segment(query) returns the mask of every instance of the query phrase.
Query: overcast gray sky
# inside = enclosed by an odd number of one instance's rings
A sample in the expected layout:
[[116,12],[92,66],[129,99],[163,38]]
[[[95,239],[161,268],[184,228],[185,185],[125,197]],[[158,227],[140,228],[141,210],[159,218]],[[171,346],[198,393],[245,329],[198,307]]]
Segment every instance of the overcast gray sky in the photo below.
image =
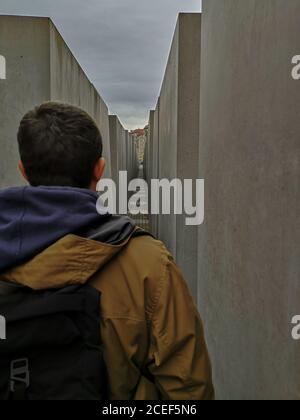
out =
[[109,107],[110,113],[118,115],[125,126],[129,129],[146,126],[148,118],[148,111],[154,107],[159,93],[178,13],[183,12],[199,12],[201,8],[201,0],[0,0],[0,14],[15,14],[45,16],[51,17],[90,79],[94,84]]

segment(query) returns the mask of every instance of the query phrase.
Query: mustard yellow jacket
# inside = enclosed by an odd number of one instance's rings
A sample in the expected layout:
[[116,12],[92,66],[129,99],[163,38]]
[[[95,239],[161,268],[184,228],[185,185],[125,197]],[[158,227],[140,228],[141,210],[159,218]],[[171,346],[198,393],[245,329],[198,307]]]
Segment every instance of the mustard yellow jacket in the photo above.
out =
[[163,244],[149,236],[129,238],[119,245],[109,245],[69,234],[26,263],[8,271],[0,276],[0,280],[13,281],[36,290],[61,287],[72,284],[84,284],[88,282],[102,293],[101,312],[101,334],[104,347],[104,355],[109,377],[110,400],[126,400],[130,399],[145,400],[165,399],[170,400],[209,400],[214,399],[211,366],[205,341],[201,319],[181,273]]

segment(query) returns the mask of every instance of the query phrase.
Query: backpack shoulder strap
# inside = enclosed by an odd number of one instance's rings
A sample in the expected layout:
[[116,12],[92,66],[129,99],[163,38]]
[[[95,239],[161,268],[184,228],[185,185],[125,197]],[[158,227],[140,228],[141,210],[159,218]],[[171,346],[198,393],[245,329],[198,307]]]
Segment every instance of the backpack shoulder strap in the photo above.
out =
[[21,288],[22,289],[27,289],[25,286],[12,282],[0,280],[0,297],[1,295],[3,296],[8,295],[19,292]]

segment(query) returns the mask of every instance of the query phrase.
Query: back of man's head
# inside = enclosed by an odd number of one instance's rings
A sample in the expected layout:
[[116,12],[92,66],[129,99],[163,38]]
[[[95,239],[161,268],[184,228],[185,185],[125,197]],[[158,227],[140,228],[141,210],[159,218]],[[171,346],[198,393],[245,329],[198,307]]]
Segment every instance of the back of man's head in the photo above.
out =
[[51,102],[45,103],[26,114],[21,121],[18,133],[18,141],[21,160],[29,183],[33,186],[64,186],[82,188],[89,188],[93,175],[94,167],[101,157],[103,147],[101,134],[95,122],[86,112],[76,107],[59,103]]

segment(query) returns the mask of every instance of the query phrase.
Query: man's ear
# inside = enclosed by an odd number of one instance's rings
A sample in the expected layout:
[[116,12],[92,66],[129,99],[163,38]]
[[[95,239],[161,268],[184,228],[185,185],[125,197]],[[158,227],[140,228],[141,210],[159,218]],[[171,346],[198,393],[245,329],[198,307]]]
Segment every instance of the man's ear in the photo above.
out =
[[18,166],[20,172],[23,177],[27,182],[28,180],[24,166],[22,162],[23,161],[19,161]]
[[94,180],[97,184],[100,181],[104,174],[105,169],[106,165],[106,162],[104,158],[100,158],[97,162],[94,169]]

